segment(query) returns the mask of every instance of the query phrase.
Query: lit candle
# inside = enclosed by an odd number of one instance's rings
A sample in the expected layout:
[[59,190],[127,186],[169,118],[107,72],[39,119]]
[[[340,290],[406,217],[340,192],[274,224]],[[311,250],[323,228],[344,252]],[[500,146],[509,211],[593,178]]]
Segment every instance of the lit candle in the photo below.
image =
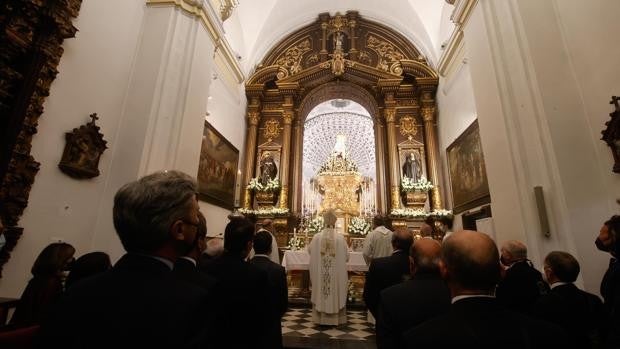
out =
[[293,229],[294,234],[294,238],[296,238],[296,228]]

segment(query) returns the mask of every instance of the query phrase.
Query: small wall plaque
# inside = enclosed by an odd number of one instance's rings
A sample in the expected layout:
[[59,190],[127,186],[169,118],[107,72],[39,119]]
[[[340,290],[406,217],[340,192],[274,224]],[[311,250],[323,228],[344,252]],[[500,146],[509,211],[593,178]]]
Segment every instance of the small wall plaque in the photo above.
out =
[[60,170],[71,177],[81,179],[92,178],[97,176],[101,173],[98,168],[99,161],[102,154],[107,148],[107,143],[103,138],[103,134],[99,133],[100,127],[95,124],[98,118],[96,112],[90,115],[91,121],[65,134],[66,142],[62,158],[58,166]]

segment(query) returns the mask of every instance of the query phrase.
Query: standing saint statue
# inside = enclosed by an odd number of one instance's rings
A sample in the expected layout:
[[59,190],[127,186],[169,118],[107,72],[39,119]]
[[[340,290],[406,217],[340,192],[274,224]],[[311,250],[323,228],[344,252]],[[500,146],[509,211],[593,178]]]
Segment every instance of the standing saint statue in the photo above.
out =
[[403,176],[411,179],[415,182],[419,181],[421,177],[421,166],[419,157],[415,157],[415,153],[412,152],[406,159],[402,167]]
[[335,227],[337,219],[335,212],[330,209],[323,214],[325,227],[321,232],[315,234],[308,249],[310,256],[309,270],[312,287],[311,293],[312,311],[312,322],[322,325],[337,325],[346,323],[346,302],[348,290],[348,277],[346,264],[349,256],[347,244],[342,234],[336,233]]
[[260,161],[260,170],[259,181],[262,185],[266,185],[269,181],[275,179],[277,174],[277,167],[272,156],[269,152],[265,152]]

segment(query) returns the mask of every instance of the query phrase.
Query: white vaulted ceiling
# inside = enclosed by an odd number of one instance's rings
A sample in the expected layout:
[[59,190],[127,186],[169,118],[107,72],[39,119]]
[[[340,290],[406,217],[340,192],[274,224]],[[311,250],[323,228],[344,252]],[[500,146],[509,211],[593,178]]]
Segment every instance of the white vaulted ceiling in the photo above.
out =
[[315,21],[319,13],[328,12],[332,14],[339,12],[343,14],[348,10],[357,10],[361,16],[385,25],[399,32],[413,43],[427,58],[431,65],[435,65],[439,55],[439,33],[442,8],[447,5],[445,0],[391,0],[387,1],[369,0],[240,0],[230,19],[225,22],[225,28],[233,37],[228,38],[232,46],[242,58],[241,62],[246,73],[251,73],[256,65],[260,62],[272,47],[287,36],[296,30]]

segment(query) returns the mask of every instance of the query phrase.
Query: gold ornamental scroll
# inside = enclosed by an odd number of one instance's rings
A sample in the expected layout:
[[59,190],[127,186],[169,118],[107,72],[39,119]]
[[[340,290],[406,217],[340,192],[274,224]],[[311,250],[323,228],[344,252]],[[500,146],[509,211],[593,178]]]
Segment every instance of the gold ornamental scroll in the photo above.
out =
[[319,186],[324,193],[320,208],[320,213],[332,208],[339,213],[347,214],[353,216],[358,216],[360,204],[358,200],[358,191],[361,181],[361,176],[359,172],[348,171],[346,172],[327,172],[320,174],[317,178]]

